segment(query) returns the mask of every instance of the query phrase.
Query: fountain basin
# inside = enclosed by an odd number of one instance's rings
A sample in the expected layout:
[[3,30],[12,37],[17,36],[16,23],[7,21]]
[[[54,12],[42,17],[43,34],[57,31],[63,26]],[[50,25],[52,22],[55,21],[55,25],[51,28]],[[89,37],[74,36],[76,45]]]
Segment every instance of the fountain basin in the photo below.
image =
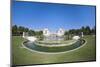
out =
[[[27,48],[29,48],[29,49],[38,51],[43,52],[53,52],[51,53],[56,52],[62,52],[72,50],[81,46],[85,43],[85,40],[81,39],[77,40],[73,41],[75,42],[65,43],[67,42],[61,43],[57,44],[59,43],[55,44],[51,42],[52,43],[48,44],[44,42],[41,44],[37,42],[32,42],[26,41],[22,44]],[[51,44],[52,44],[52,45],[51,46]]]

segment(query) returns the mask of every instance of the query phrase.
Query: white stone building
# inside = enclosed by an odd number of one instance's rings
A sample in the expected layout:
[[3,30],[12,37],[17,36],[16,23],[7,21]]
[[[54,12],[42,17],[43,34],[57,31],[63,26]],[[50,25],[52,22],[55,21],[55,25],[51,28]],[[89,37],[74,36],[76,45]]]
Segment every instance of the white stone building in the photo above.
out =
[[64,35],[64,31],[61,27],[57,32],[57,36],[63,36]]
[[61,27],[57,32],[50,32],[48,28],[45,28],[43,31],[44,39],[47,40],[62,40],[64,38],[62,36],[64,35],[64,31]]
[[49,32],[48,28],[45,28],[43,31],[43,35],[46,36],[50,36],[50,30]]

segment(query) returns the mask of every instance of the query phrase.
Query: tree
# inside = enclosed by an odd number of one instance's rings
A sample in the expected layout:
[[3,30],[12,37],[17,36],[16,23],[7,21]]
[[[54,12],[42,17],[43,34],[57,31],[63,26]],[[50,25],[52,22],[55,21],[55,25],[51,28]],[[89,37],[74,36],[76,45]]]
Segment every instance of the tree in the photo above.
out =
[[91,34],[95,35],[96,31],[96,26],[94,26],[91,30]]
[[83,26],[82,25],[81,32],[85,33],[85,27]]
[[64,35],[68,35],[68,31],[65,31]]
[[15,26],[12,26],[12,35],[17,35],[18,28],[17,25],[13,25]]
[[29,30],[28,33],[30,36],[35,36],[35,31],[31,30]]
[[88,35],[92,34],[91,33],[91,30],[89,26],[86,26],[85,30],[85,34]]

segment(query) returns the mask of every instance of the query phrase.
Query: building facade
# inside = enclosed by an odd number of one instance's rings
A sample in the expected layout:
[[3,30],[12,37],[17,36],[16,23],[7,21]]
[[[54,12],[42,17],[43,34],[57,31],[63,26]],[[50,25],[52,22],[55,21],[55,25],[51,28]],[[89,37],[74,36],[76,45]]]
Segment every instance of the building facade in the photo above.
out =
[[63,40],[64,38],[63,37],[64,33],[65,33],[63,29],[61,28],[56,32],[49,32],[51,31],[47,28],[46,28],[43,30],[44,40]]

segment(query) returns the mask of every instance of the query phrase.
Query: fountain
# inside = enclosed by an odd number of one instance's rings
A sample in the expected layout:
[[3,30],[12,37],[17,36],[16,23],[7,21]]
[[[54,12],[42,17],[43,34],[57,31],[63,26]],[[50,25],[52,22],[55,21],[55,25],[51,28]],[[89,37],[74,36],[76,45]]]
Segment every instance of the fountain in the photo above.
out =
[[[49,53],[53,52],[51,53],[58,52],[62,52],[72,50],[79,47],[85,43],[85,40],[82,39],[78,36],[74,36],[72,40],[64,40],[64,30],[61,28],[55,33],[50,32],[46,27],[43,31],[43,37],[44,35],[43,40],[40,40],[34,36],[29,37],[31,36],[28,37],[28,35],[26,39],[29,41],[25,41],[23,44],[25,47],[29,49],[38,51],[43,52],[51,52]],[[24,36],[23,37],[25,38],[25,33],[23,33]]]

